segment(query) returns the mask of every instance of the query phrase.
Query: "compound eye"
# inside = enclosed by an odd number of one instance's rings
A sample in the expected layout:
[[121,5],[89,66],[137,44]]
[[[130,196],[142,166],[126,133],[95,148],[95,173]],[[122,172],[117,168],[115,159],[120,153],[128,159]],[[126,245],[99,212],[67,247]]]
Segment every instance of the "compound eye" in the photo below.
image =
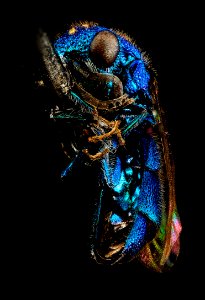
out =
[[97,67],[104,68],[110,67],[114,62],[115,61],[119,51],[119,43],[117,38],[112,32],[108,31],[100,31],[94,38],[91,43],[90,48],[90,52],[91,60],[95,63]]

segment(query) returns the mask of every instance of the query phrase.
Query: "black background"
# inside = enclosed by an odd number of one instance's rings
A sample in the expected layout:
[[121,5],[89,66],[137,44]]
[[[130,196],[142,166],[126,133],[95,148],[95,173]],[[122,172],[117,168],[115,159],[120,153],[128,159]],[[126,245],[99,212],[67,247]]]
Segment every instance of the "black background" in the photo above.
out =
[[[198,171],[196,167],[196,159],[199,155],[200,141],[198,137],[198,126],[196,115],[199,107],[195,101],[197,89],[194,66],[195,62],[193,58],[196,51],[196,24],[192,19],[197,16],[194,10],[186,6],[180,7],[172,2],[164,4],[121,3],[114,3],[111,9],[110,3],[100,2],[92,5],[76,3],[71,4],[67,3],[44,4],[32,1],[31,4],[12,6],[12,11],[8,9],[8,32],[7,37],[11,45],[9,76],[12,80],[12,85],[8,87],[8,104],[14,114],[4,122],[11,123],[9,131],[9,162],[11,166],[8,173],[9,183],[9,216],[10,240],[12,245],[9,249],[13,277],[16,281],[21,271],[23,275],[22,283],[25,279],[28,284],[35,281],[41,283],[45,280],[68,282],[71,275],[74,282],[81,283],[88,280],[87,288],[91,291],[94,280],[101,286],[107,285],[119,290],[135,289],[132,283],[147,282],[148,278],[157,278],[158,283],[175,284],[180,286],[182,278],[193,278],[198,275],[197,270],[201,261],[198,214],[199,208],[197,202],[202,201],[199,191]],[[72,22],[80,20],[93,21],[103,25],[124,31],[134,39],[138,45],[149,53],[158,74],[161,101],[166,112],[172,150],[176,168],[176,182],[177,204],[183,228],[181,236],[181,251],[176,265],[169,274],[157,275],[132,266],[111,269],[93,265],[86,258],[86,218],[87,214],[86,197],[79,202],[77,195],[83,195],[89,189],[80,181],[76,187],[76,195],[64,190],[60,189],[54,178],[55,168],[52,167],[56,149],[52,129],[43,112],[43,104],[37,99],[33,85],[37,63],[35,40],[37,31],[41,28],[52,35],[65,30]],[[122,285],[113,285],[120,281]]]

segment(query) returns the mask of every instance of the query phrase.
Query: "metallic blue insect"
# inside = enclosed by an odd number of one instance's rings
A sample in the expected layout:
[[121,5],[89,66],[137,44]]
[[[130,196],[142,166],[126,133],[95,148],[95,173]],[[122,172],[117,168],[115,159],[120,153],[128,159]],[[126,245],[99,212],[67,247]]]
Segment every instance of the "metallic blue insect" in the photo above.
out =
[[45,32],[41,33],[38,41],[41,54],[48,77],[58,96],[58,102],[50,111],[50,116],[57,124],[61,122],[66,137],[62,140],[62,149],[66,156],[67,163],[61,174],[62,180],[70,178],[80,171],[82,166],[92,166],[97,175],[96,187],[97,195],[93,201],[93,207],[91,219],[90,244],[90,252],[95,262],[109,265],[127,263],[133,260],[137,260],[158,273],[171,268],[179,254],[180,246],[180,235],[182,227],[177,209],[175,196],[174,167],[166,129],[164,123],[164,116],[158,97],[157,75],[146,53],[141,51],[132,39],[122,32],[87,22],[76,24],[72,24],[69,30],[51,42]]

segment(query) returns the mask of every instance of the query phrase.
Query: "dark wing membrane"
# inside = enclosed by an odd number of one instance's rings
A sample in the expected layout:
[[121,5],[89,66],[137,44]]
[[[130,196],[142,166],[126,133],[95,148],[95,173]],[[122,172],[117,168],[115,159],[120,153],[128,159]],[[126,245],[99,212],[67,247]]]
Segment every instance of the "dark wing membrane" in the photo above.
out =
[[165,188],[164,192],[162,210],[162,217],[160,226],[155,238],[142,249],[139,254],[140,259],[147,267],[159,272],[166,270],[172,267],[176,260],[179,254],[180,248],[180,235],[182,228],[178,212],[176,203],[175,184],[175,168],[174,163],[167,132],[165,115],[161,106],[159,102],[158,95],[158,89],[156,79],[153,79],[152,86],[152,95],[153,103],[157,113],[158,124],[156,128],[162,155],[162,163],[163,161],[161,180],[163,179]]

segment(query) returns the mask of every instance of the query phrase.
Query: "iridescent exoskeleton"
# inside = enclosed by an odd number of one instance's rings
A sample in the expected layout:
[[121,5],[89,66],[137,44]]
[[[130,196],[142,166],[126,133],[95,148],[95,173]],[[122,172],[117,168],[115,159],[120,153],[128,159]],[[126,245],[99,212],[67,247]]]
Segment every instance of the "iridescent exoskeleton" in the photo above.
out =
[[98,196],[93,199],[93,209],[91,217],[90,250],[93,259],[99,263],[112,265],[138,260],[147,267],[159,272],[170,269],[179,255],[180,243],[181,224],[176,205],[175,188],[174,165],[164,121],[164,114],[159,102],[157,76],[155,71],[147,54],[140,49],[130,37],[120,31],[104,27],[94,23],[84,22],[76,24],[72,24],[69,30],[51,42],[46,33],[41,33],[38,41],[40,50],[47,74],[60,100],[56,106],[51,109],[50,116],[53,120],[65,122],[68,131],[67,138],[62,143],[63,150],[67,157],[67,164],[61,174],[62,180],[78,171],[79,166],[85,164],[96,168]]

